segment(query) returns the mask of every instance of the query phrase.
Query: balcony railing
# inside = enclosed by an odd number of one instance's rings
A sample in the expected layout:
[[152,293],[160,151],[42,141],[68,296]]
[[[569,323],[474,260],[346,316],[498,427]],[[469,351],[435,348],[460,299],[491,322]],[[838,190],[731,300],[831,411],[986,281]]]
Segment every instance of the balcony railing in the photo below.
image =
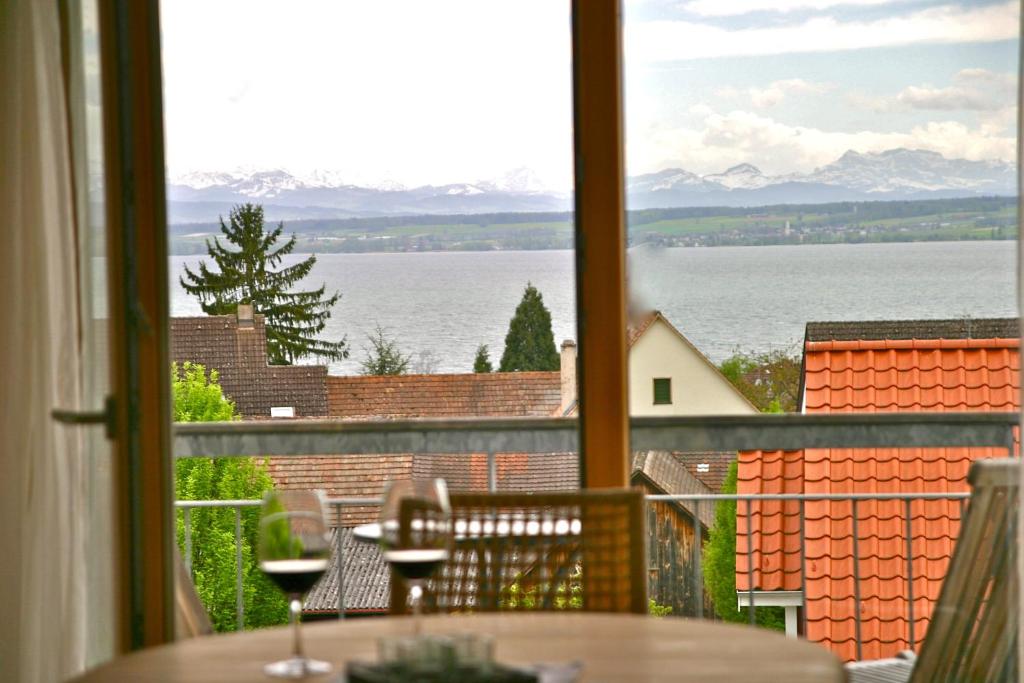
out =
[[[505,418],[480,420],[418,420],[358,422],[323,420],[175,424],[174,448],[176,457],[303,456],[320,455],[429,453],[433,454],[488,453],[488,489],[496,489],[496,458],[499,453],[564,453],[578,450],[577,423],[572,419]],[[939,447],[999,447],[1014,453],[1018,415],[1011,413],[764,415],[755,416],[639,418],[632,419],[632,443],[635,450],[703,451],[794,450],[806,448]],[[967,493],[874,493],[870,494],[648,495],[648,502],[672,502],[687,505],[696,519],[700,519],[699,507],[733,499],[747,519],[747,573],[751,579],[744,603],[757,608],[757,593],[753,585],[752,505],[758,501],[796,501],[799,509],[801,603],[804,633],[806,629],[806,557],[804,553],[805,507],[811,501],[847,502],[853,508],[853,539],[857,539],[857,506],[869,501],[901,501],[905,511],[904,553],[910,646],[918,644],[917,623],[919,616],[914,613],[913,535],[911,506],[915,501],[946,500],[958,501],[962,512]],[[190,511],[204,506],[235,509],[237,627],[244,626],[244,606],[242,586],[241,516],[243,508],[258,505],[259,501],[235,500],[231,501],[177,501],[185,521],[185,564],[190,567],[192,555]],[[704,592],[701,557],[703,530],[698,522],[694,527],[693,585],[697,588],[697,616],[703,616]],[[854,542],[856,646],[858,660],[862,652],[858,542]],[[346,615],[341,534],[337,534],[338,617]],[[343,507],[377,505],[380,501],[373,498],[328,499],[340,521]],[[751,623],[755,617],[753,608],[749,612]]]

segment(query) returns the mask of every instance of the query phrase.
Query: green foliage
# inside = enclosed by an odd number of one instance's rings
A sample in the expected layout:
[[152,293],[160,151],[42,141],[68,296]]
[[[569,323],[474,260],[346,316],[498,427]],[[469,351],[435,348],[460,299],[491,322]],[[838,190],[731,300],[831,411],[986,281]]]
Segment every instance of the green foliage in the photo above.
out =
[[[749,621],[749,608],[737,608],[736,576],[736,500],[721,500],[716,504],[714,521],[704,553],[703,566],[705,585],[713,603],[716,614],[725,621],[744,623]],[[759,626],[777,630],[784,630],[784,609],[779,607],[756,608],[755,620]],[[737,464],[733,462],[722,487],[722,493],[735,493],[737,489]]]
[[363,375],[399,375],[408,373],[411,360],[410,356],[402,353],[396,340],[388,338],[384,329],[378,323],[373,334],[367,337],[371,347],[364,347],[365,358],[362,362],[361,371]]
[[543,303],[542,294],[529,283],[510,323],[500,364],[499,371],[503,372],[526,371],[558,371],[560,358],[555,346],[550,313]]
[[761,411],[771,413],[796,412],[799,393],[801,370],[801,361],[799,357],[791,354],[786,350],[777,349],[771,351],[758,353],[737,351],[729,358],[722,362],[719,368],[723,375],[756,407]]
[[512,583],[502,593],[499,603],[503,608],[529,610],[538,608],[543,600],[553,593],[552,605],[554,609],[559,610],[582,609],[583,605],[582,569],[578,564],[565,581],[558,582],[552,591],[549,583],[527,583],[525,577],[518,575]]
[[673,606],[662,605],[658,604],[654,599],[649,599],[648,613],[653,616],[660,617],[669,616],[673,611]]
[[[217,631],[228,631],[236,629],[236,576],[235,513],[234,509],[194,508],[190,512],[193,578],[199,595]],[[175,494],[178,500],[221,500],[258,499],[274,485],[264,466],[252,458],[186,458],[176,461]],[[287,600],[260,571],[255,551],[258,533],[259,507],[242,508],[241,521],[243,592],[246,627],[253,628],[287,622]],[[185,422],[208,421],[224,421],[236,419],[233,403],[224,396],[219,385],[217,371],[211,371],[208,378],[203,366],[187,362],[172,366],[172,385],[175,420]],[[177,515],[177,541],[183,556],[185,552],[185,521],[183,512]]]
[[477,350],[474,362],[473,369],[473,373],[489,373],[493,372],[493,366],[489,357],[489,350],[488,345],[480,345]]
[[265,230],[263,208],[259,205],[245,204],[234,207],[229,214],[229,226],[220,219],[220,231],[233,248],[226,248],[217,237],[206,241],[207,252],[217,266],[217,271],[210,270],[205,261],[200,263],[196,273],[187,266],[180,282],[185,291],[197,297],[205,313],[212,315],[234,314],[239,304],[251,304],[255,312],[266,316],[268,358],[272,364],[289,364],[310,354],[336,360],[349,356],[345,340],[330,342],[318,338],[341,295],[337,292],[325,298],[325,286],[315,290],[287,291],[309,274],[316,261],[315,255],[290,266],[281,267],[283,259],[295,249],[296,235],[280,246],[276,245],[283,231],[283,222],[269,232]]

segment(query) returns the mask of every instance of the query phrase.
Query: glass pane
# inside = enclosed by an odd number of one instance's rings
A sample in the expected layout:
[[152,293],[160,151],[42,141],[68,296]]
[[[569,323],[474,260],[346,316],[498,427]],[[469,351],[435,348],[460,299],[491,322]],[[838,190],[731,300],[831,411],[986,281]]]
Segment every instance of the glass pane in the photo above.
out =
[[[379,442],[365,453],[309,453],[309,457],[273,457],[243,498],[256,497],[269,482],[284,488],[322,487],[333,498],[376,498],[387,479],[442,476],[454,491],[563,489],[577,487],[579,468],[570,438],[525,453],[499,438],[472,446],[456,427],[432,440],[432,453],[381,453],[391,421],[422,418],[481,419],[516,416],[547,418],[571,412],[575,401],[575,345],[575,311],[572,197],[573,165],[570,6],[568,1],[497,2],[388,2],[168,2],[161,5],[171,263],[172,355],[218,371],[217,383],[234,406],[204,413],[207,418],[275,419],[330,418],[379,423]],[[227,252],[239,252],[242,232],[259,223],[258,206],[267,231],[284,224],[281,236],[268,252],[296,241],[266,263],[273,272],[294,267],[277,293],[272,282],[244,283],[247,265],[226,252],[218,264],[209,252],[215,235]],[[286,614],[272,599],[265,608],[246,596],[241,620],[232,583],[209,607],[216,629],[277,623]],[[185,563],[198,562],[203,514],[220,520],[233,535],[233,512],[182,508],[178,534]],[[331,510],[338,541],[361,551],[352,528],[376,520],[377,506],[367,502]],[[321,289],[322,321],[294,330],[305,301],[286,294]],[[188,489],[183,482],[205,464],[179,462],[179,498],[225,498],[215,487]],[[337,614],[338,600],[315,592],[306,612]],[[355,596],[357,581],[376,581],[388,571],[378,558],[370,574],[345,581]],[[349,604],[351,610],[386,611],[387,592],[376,592],[374,604]],[[234,281],[225,288],[199,272],[200,262]],[[242,536],[246,542],[256,521],[246,509]],[[178,419],[200,419],[179,402]],[[181,376],[178,390],[207,379]]]
[[[630,294],[634,315],[630,363],[632,416],[709,416],[706,432],[651,441],[635,423],[633,443],[665,460],[650,493],[717,494],[724,486],[741,500],[704,502],[698,525],[660,500],[658,514],[674,520],[674,542],[686,551],[679,565],[657,545],[663,577],[675,568],[694,578],[685,584],[652,583],[652,598],[688,613],[747,619],[735,606],[756,594],[757,604],[777,610],[772,625],[803,634],[848,660],[892,657],[906,646],[919,651],[959,530],[959,500],[972,491],[966,476],[973,461],[1005,457],[1020,408],[1016,173],[1019,7],[1009,3],[738,2],[626,0],[625,5],[625,97]],[[957,431],[978,437],[964,448],[913,448],[907,433],[888,443],[882,415],[868,432],[876,448],[851,449],[852,430],[820,449],[791,441],[788,451],[772,450],[765,441],[714,450],[713,418],[764,413],[935,413],[921,432],[935,434],[959,412],[1001,413],[997,428],[985,437],[971,426]],[[864,495],[863,502],[750,501],[742,495]],[[671,377],[676,390],[669,405],[649,389],[657,377]],[[823,598],[819,581],[825,565],[834,579]],[[718,597],[701,604],[694,592],[702,586]],[[954,497],[937,502],[919,498],[928,492]],[[882,494],[897,494],[904,503],[871,499]],[[913,559],[893,560],[896,547]],[[909,521],[902,504],[914,506]]]
[[[82,354],[83,404],[79,410],[102,411],[110,391],[108,300],[106,261],[103,133],[98,10],[95,0],[80,3],[66,3],[69,41],[69,103],[75,185],[75,204],[79,230],[78,251]],[[101,427],[84,427],[79,429],[86,442],[83,473],[89,507],[90,549],[84,569],[88,576],[88,611],[95,626],[87,632],[86,666],[91,666],[114,656],[116,630],[115,625],[114,556],[113,450]]]

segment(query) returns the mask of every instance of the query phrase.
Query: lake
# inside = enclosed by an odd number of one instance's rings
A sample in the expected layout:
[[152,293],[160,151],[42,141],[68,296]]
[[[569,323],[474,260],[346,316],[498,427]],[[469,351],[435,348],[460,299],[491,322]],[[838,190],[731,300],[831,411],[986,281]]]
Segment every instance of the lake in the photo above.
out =
[[[808,321],[1016,316],[1016,241],[796,246],[642,249],[629,251],[630,295],[643,305],[661,310],[695,345],[717,363],[737,349],[752,350],[791,347],[796,354]],[[551,313],[556,343],[575,336],[574,258],[571,251],[498,251],[320,255],[308,281],[311,288],[325,282],[328,291],[341,291],[342,297],[323,335],[328,339],[349,338],[351,358],[330,364],[331,374],[358,374],[369,335],[379,323],[416,362],[433,365],[436,372],[470,372],[478,344],[489,344],[494,365],[498,364],[508,323],[528,281],[538,287]],[[195,264],[199,256],[171,256],[171,307],[173,316],[202,315],[198,302],[183,291],[178,282],[184,263]]]

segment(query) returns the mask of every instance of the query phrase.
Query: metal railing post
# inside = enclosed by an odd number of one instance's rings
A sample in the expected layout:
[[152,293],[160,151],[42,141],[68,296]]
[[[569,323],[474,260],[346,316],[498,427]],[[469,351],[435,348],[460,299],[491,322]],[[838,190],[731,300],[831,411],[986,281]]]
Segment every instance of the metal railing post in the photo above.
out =
[[192,576],[192,552],[193,554],[192,543],[191,514],[191,508],[186,507],[183,511],[184,538],[185,552],[184,563],[189,576]]
[[335,532],[336,565],[338,592],[338,619],[345,619],[344,557],[343,550],[341,503],[335,503],[333,507],[336,515],[337,525]]
[[490,448],[487,453],[487,482],[488,492],[495,492],[497,489],[497,472],[496,453]]
[[807,597],[806,538],[805,521],[806,517],[805,506],[805,500],[801,499],[799,502],[799,522],[800,544],[801,586],[801,611],[802,633],[803,637],[807,639]]
[[756,624],[754,589],[753,556],[752,511],[752,500],[746,499],[746,509],[747,527],[746,531],[747,539],[747,556],[748,578],[748,600],[749,622],[752,626]]
[[859,553],[858,510],[858,500],[852,499],[852,537],[854,589],[855,632],[856,642],[856,657],[858,661],[863,659],[862,652],[861,593],[860,586]]
[[244,601],[243,578],[243,561],[241,525],[241,506],[235,506],[235,527],[236,567],[236,627],[239,631],[244,630]]
[[908,498],[905,502],[906,523],[905,523],[907,566],[908,614],[909,626],[909,649],[913,650],[916,644],[915,631],[913,576],[912,533],[912,500]]
[[695,531],[693,572],[696,598],[696,618],[703,618],[703,603],[704,597],[702,571],[702,524],[700,514],[701,500],[694,501],[694,527]]

